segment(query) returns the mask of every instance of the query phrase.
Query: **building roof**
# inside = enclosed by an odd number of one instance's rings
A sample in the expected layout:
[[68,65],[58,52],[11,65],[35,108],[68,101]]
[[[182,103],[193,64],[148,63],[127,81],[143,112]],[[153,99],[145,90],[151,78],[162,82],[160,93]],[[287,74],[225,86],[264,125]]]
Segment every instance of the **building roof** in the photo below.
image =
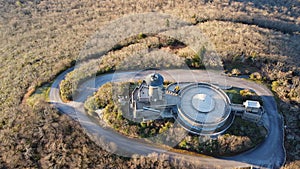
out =
[[147,84],[147,85],[152,86],[154,87],[163,85],[164,79],[161,75],[157,73],[153,73],[153,74],[148,75],[145,80]]
[[243,104],[247,109],[247,107],[252,108],[260,108],[261,106],[259,102],[257,101],[250,100],[246,100]]

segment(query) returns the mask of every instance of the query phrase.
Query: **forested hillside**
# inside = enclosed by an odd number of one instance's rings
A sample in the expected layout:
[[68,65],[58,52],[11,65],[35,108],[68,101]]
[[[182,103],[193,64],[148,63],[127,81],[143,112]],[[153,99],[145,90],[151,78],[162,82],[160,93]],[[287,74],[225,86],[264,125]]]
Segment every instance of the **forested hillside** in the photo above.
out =
[[[189,164],[181,160],[168,161],[168,157],[154,155],[150,158],[139,158],[129,159],[110,154],[92,142],[77,123],[67,116],[61,114],[42,98],[30,106],[26,103],[26,99],[36,88],[52,81],[60,72],[73,65],[89,38],[102,26],[113,20],[128,14],[133,14],[145,12],[161,12],[170,14],[196,25],[210,38],[223,60],[226,69],[229,73],[235,68],[243,74],[257,73],[252,78],[268,83],[276,95],[287,126],[285,130],[285,142],[287,153],[287,168],[294,168],[300,165],[299,129],[300,111],[300,72],[299,68],[300,58],[300,2],[296,0],[283,0],[279,1],[263,0],[177,0],[166,1],[156,0],[151,1],[141,0],[137,2],[133,0],[106,0],[100,1],[84,0],[0,0],[0,78],[0,168],[50,167],[65,168],[129,168],[127,166],[149,168],[201,168],[200,163]],[[240,65],[249,65],[246,68]]]

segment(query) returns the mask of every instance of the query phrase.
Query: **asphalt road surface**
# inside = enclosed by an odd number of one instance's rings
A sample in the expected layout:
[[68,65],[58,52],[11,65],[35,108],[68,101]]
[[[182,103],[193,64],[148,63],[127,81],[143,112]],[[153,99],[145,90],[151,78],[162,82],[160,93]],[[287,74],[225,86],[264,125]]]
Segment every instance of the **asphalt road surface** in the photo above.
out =
[[264,102],[265,113],[263,119],[265,127],[268,129],[269,133],[265,141],[254,149],[236,156],[225,158],[217,158],[201,156],[186,154],[170,151],[170,147],[147,143],[143,140],[129,138],[118,133],[103,124],[101,124],[96,120],[86,115],[83,106],[84,101],[98,89],[102,85],[111,81],[124,81],[142,79],[148,74],[154,71],[134,72],[117,72],[113,74],[107,74],[93,78],[82,84],[79,88],[79,93],[72,102],[65,103],[61,100],[59,92],[59,85],[67,73],[73,70],[72,68],[59,75],[51,86],[50,95],[50,100],[61,112],[71,116],[74,120],[78,120],[91,139],[107,150],[123,156],[132,156],[133,154],[146,155],[153,153],[164,153],[169,155],[173,158],[183,159],[190,162],[196,162],[208,168],[227,168],[251,166],[259,168],[279,168],[285,163],[285,153],[283,135],[283,121],[282,117],[278,112],[275,100],[272,93],[265,86],[243,79],[224,76],[219,72],[211,72],[200,70],[188,70],[180,69],[160,71],[156,71],[164,76],[165,80],[169,80],[181,82],[207,82],[224,86],[232,86],[251,89],[261,96]]

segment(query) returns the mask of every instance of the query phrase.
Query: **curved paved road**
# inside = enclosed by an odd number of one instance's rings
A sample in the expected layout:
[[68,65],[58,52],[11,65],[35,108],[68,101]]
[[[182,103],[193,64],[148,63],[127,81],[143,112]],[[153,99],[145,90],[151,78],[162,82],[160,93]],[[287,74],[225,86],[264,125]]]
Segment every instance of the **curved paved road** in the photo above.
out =
[[79,97],[68,103],[63,103],[59,94],[59,84],[64,78],[67,73],[74,69],[69,69],[60,75],[59,75],[52,85],[50,92],[50,101],[63,113],[67,114],[76,120],[80,122],[82,126],[93,140],[108,151],[112,151],[120,155],[131,156],[134,154],[139,154],[146,155],[154,152],[159,153],[165,153],[174,158],[183,158],[188,161],[193,162],[197,161],[202,165],[215,168],[228,168],[246,166],[250,165],[261,168],[278,168],[285,163],[285,152],[283,144],[283,122],[282,118],[278,113],[275,100],[272,93],[264,86],[242,79],[223,76],[216,72],[209,72],[201,70],[184,70],[180,69],[161,71],[156,71],[164,76],[166,80],[197,82],[198,81],[214,83],[226,86],[234,86],[252,89],[263,98],[264,104],[266,111],[264,117],[264,125],[269,129],[269,134],[265,141],[254,150],[232,157],[219,159],[210,157],[202,157],[172,152],[165,148],[150,144],[138,139],[131,139],[117,133],[111,129],[98,124],[94,119],[90,119],[85,113],[83,106],[83,103],[89,95],[91,95],[103,84],[110,81],[128,81],[128,79],[140,79],[145,77],[150,72],[121,72],[113,74],[108,74],[96,77],[86,82],[79,87],[80,91]]

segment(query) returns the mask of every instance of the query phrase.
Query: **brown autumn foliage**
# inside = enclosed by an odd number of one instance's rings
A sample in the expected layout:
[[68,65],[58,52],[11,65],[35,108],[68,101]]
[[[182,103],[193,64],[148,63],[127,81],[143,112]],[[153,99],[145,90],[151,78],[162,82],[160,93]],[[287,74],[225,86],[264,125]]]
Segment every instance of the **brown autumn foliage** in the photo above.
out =
[[[20,104],[26,92],[54,79],[57,74],[71,65],[72,61],[76,59],[87,40],[97,29],[109,21],[127,14],[155,11],[168,13],[194,23],[199,23],[205,33],[214,40],[219,52],[228,59],[224,59],[229,66],[233,58],[239,59],[244,54],[252,58],[263,56],[273,60],[283,61],[282,69],[270,68],[281,72],[286,72],[286,65],[299,67],[299,36],[299,1],[295,0],[279,1],[257,0],[250,1],[246,0],[236,1],[227,0],[223,1],[217,0],[193,0],[189,1],[181,0],[162,1],[158,0],[150,1],[143,0],[139,1],[130,0],[126,1],[114,0],[106,0],[102,1],[86,0],[82,1],[66,0],[55,1],[49,0],[0,0],[0,40],[1,44],[0,93],[0,168],[48,167],[55,164],[59,167],[104,168],[125,168],[129,165],[146,168],[179,168],[185,165],[183,160],[177,161],[170,165],[167,160],[156,163],[150,158],[139,158],[128,161],[112,155],[108,154],[89,140],[84,134],[78,125],[65,115],[61,115],[48,104],[40,104],[41,108],[32,108]],[[299,163],[299,144],[293,140],[299,140],[299,127],[297,123],[299,119],[299,102],[294,94],[290,94],[292,99],[281,90],[288,91],[292,90],[280,88],[276,91],[283,100],[280,105],[284,112],[286,122],[290,122],[286,130],[290,136],[286,138],[287,160],[291,162],[291,169]],[[288,87],[294,84],[288,79],[281,84]],[[264,66],[262,59],[257,66],[262,67],[268,67],[268,63]],[[292,68],[294,72],[292,76],[297,78],[300,74]],[[188,168],[197,168],[187,164]],[[269,72],[263,69],[262,73]],[[271,72],[276,76],[276,71]],[[69,136],[75,136],[75,140]],[[48,114],[45,118],[43,114]]]

